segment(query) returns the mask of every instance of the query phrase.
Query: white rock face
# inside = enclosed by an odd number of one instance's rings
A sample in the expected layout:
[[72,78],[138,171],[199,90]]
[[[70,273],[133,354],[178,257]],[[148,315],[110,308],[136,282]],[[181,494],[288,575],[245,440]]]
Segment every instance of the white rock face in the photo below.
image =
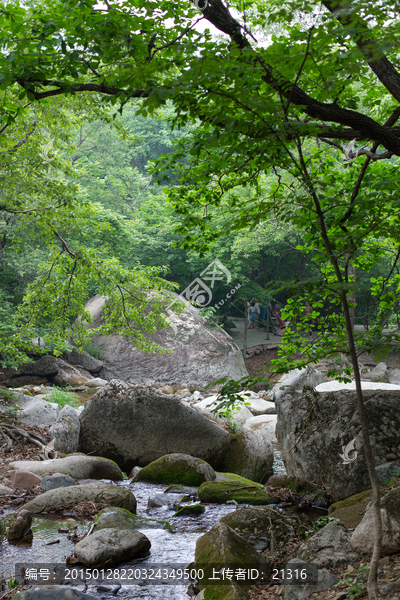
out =
[[261,398],[258,394],[253,391],[244,391],[238,394],[245,402],[250,404],[247,407],[254,416],[266,414],[276,414],[276,408],[274,402],[267,401]]
[[275,433],[276,426],[277,422],[277,414],[265,414],[263,415],[255,416],[249,419],[245,422],[244,427],[245,427],[254,431],[260,431],[264,437],[272,443],[278,443]]
[[[315,388],[317,392],[327,392],[334,391],[347,390],[356,391],[355,382],[345,383],[334,380],[323,383],[319,385]],[[400,385],[385,383],[365,381],[361,381],[361,386],[363,390],[400,390]]]
[[79,415],[76,409],[66,404],[61,410],[55,423],[50,428],[48,433],[51,440],[54,440],[54,449],[65,454],[70,454],[78,451],[80,428]]
[[317,370],[308,366],[303,370],[295,369],[284,375],[276,385],[271,390],[273,400],[276,402],[279,398],[286,394],[295,391],[302,391],[304,386],[308,386],[314,388],[325,381],[325,377],[324,374]]
[[[130,383],[151,385],[157,383],[173,385],[184,381],[188,386],[204,387],[226,376],[230,379],[239,379],[247,374],[242,353],[229,335],[221,329],[209,330],[198,316],[198,310],[191,306],[181,313],[173,327],[159,330],[153,334],[144,334],[150,339],[164,348],[173,349],[172,353],[163,354],[142,352],[133,346],[129,339],[116,335],[94,337],[91,343],[100,349],[104,367],[99,373],[101,377],[110,380],[116,378]],[[85,306],[92,316],[92,326],[98,326],[101,322],[105,299],[95,295]]]

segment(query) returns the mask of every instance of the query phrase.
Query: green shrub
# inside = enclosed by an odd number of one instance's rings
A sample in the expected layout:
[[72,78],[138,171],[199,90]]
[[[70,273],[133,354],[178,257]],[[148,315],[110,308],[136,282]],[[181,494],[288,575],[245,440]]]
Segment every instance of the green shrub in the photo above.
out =
[[79,407],[79,399],[77,395],[72,392],[56,386],[53,386],[50,392],[45,396],[48,401],[56,403],[63,407],[67,404],[74,407]]
[[101,359],[102,352],[101,349],[100,349],[92,344],[88,344],[85,348],[85,351],[89,353],[90,355],[99,360]]

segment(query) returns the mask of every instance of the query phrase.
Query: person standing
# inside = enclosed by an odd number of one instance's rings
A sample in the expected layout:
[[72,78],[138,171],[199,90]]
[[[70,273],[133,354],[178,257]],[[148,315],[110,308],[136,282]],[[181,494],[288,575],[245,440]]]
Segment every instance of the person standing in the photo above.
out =
[[252,301],[249,308],[250,320],[251,325],[250,327],[251,329],[255,329],[257,328],[258,314],[256,306],[254,301]]
[[261,304],[259,300],[256,300],[255,303],[255,305],[258,317],[256,324],[256,328],[258,328],[258,323],[261,317]]

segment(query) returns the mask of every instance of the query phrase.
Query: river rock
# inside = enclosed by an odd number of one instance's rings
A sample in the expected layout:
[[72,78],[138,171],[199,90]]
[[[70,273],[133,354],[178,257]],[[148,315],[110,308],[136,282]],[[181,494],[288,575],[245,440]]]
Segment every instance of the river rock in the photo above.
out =
[[179,507],[177,507],[177,510],[173,516],[173,517],[184,516],[189,516],[196,517],[204,513],[205,512],[205,508],[202,504],[198,503],[194,504],[192,504]]
[[[381,498],[382,544],[381,556],[393,554],[400,551],[400,486],[391,490]],[[352,546],[356,551],[361,552],[372,553],[374,536],[374,522],[372,502],[370,502],[362,520],[353,533],[351,540]]]
[[217,473],[218,481],[206,482],[201,485],[198,490],[198,497],[202,502],[224,504],[228,501],[233,500],[239,504],[263,505],[275,502],[273,498],[267,495],[262,485],[250,480],[231,473]]
[[[245,422],[244,427],[245,427],[254,431],[261,431],[264,438],[273,443],[278,444],[275,432],[276,428],[277,418],[277,414],[271,414],[266,414],[255,416],[249,419]],[[275,411],[276,409],[275,405],[274,403]]]
[[26,590],[16,596],[17,600],[93,600],[93,596],[79,591],[75,589],[69,589],[64,586],[48,586],[46,588],[42,585],[35,589],[33,588]]
[[300,546],[297,557],[309,563],[315,564],[320,568],[334,568],[342,564],[350,564],[354,561],[359,561],[360,557],[359,553],[355,551],[351,543],[351,537],[352,535],[340,521],[332,521],[326,525],[309,538]]
[[80,423],[78,413],[74,408],[66,404],[59,412],[56,422],[49,429],[48,434],[53,441],[54,449],[62,453],[73,453],[77,451],[79,443]]
[[164,493],[166,492],[158,494],[150,495],[148,499],[148,503],[147,508],[159,508],[164,506],[168,506],[170,508],[175,508],[181,501],[185,496],[185,494],[179,493]]
[[231,443],[231,436],[223,427],[173,396],[168,396],[151,387],[113,380],[106,386],[96,392],[86,405],[80,416],[81,427],[80,450],[89,453],[95,452],[114,460],[128,473],[135,466],[144,466],[166,454],[173,453],[188,454],[207,461],[213,468],[218,468]]
[[107,385],[108,381],[99,377],[96,377],[96,378],[88,380],[85,384],[85,387],[89,388],[93,388],[102,387],[105,385]]
[[[237,424],[243,424],[245,421],[253,416],[249,409],[242,403],[239,400],[235,405],[235,407],[232,411],[232,415],[230,420]],[[201,410],[206,410],[210,412],[213,418],[218,418],[218,414],[212,412],[222,401],[217,394],[216,394],[196,403],[196,409]]]
[[30,471],[42,477],[46,475],[61,474],[68,475],[74,479],[109,479],[115,481],[119,481],[123,480],[123,474],[117,464],[110,460],[102,457],[79,455],[72,455],[64,458],[41,461],[17,461],[10,463],[10,467],[17,469],[22,469]]
[[14,489],[8,487],[4,485],[0,484],[0,497],[2,496],[6,496],[14,494]]
[[271,468],[274,458],[272,446],[268,438],[264,434],[263,429],[252,430],[248,428],[239,426],[228,451],[225,455],[220,466],[220,470],[224,472],[236,473],[237,474],[254,481],[261,481]]
[[[328,589],[332,587],[339,581],[337,577],[330,573],[327,569],[323,568],[324,569],[318,569],[318,580],[316,584],[300,585],[286,585],[282,586],[282,600],[302,600],[309,597],[312,594],[316,592],[320,592]],[[291,568],[292,570],[304,568],[307,564],[307,563],[298,558],[293,558],[287,564],[287,568]]]
[[211,481],[216,479],[216,474],[213,468],[206,462],[200,459],[184,454],[168,454],[145,466],[139,471],[132,482],[141,481],[145,481],[153,483],[182,484],[197,486],[206,481]]
[[84,351],[83,353],[78,352],[75,347],[72,351],[67,354],[67,360],[70,364],[79,366],[92,373],[98,373],[103,367],[103,362],[92,356],[88,352]]
[[[276,431],[287,473],[298,477],[303,480],[316,483],[321,487],[329,487],[339,500],[368,489],[370,484],[364,453],[359,417],[356,408],[356,393],[348,391],[320,393],[307,389],[301,394],[286,394],[277,400],[278,421]],[[398,409],[400,398],[400,391],[366,390],[363,395],[375,464],[380,465],[397,459],[400,448],[400,413]]]
[[17,517],[10,527],[7,532],[7,538],[9,542],[21,540],[31,533],[32,517],[29,511],[23,509],[18,513]]
[[257,507],[244,507],[232,512],[220,519],[220,523],[223,523],[228,526],[249,543],[258,551],[263,551],[267,549],[271,552],[275,552],[281,547],[285,545],[289,536],[296,534],[298,526],[297,519],[287,516],[275,506],[259,506]]
[[56,508],[70,503],[87,502],[92,502],[125,508],[131,512],[136,512],[136,500],[134,495],[128,490],[98,482],[87,484],[57,488],[46,492],[38,496],[26,504],[22,507],[32,513],[36,513],[47,512]]
[[386,375],[387,367],[385,363],[381,362],[377,364],[377,365],[371,372],[362,374],[362,377],[364,380],[374,382],[386,382]]
[[11,482],[11,486],[14,488],[27,490],[31,489],[42,482],[42,478],[36,474],[29,471],[16,469],[17,470],[10,471]]
[[20,409],[16,415],[20,422],[29,425],[34,425],[43,428],[54,423],[57,419],[60,410],[60,406],[46,401],[38,397],[33,397],[16,392],[7,390],[6,393],[0,391],[0,412],[9,412],[15,405]]
[[[238,566],[243,564],[243,567],[252,567],[265,570],[269,570],[269,566],[266,560],[257,553],[253,547],[228,526],[222,522],[218,522],[205,534],[197,539],[195,554],[195,563],[203,568],[209,577],[213,576],[211,565],[214,564],[233,565]],[[204,598],[211,597],[216,600],[224,600],[228,598],[240,598],[243,593],[245,599],[250,588],[249,581],[244,580],[230,585],[213,584],[209,584],[205,587],[204,584],[199,584],[200,590],[205,588],[205,593]]]
[[106,528],[127,529],[135,530],[140,529],[165,529],[172,530],[171,526],[168,521],[154,519],[136,515],[125,509],[117,507],[107,507],[99,512],[94,522],[95,532]]
[[391,371],[390,370],[388,377],[389,384],[390,383],[399,385],[400,383],[400,369],[395,369]]
[[317,370],[308,366],[304,369],[295,369],[282,376],[278,383],[272,388],[271,393],[272,397],[275,402],[285,394],[297,391],[301,392],[304,386],[314,388],[325,381],[325,377],[324,374]]
[[50,355],[46,355],[36,361],[24,364],[19,367],[17,373],[18,375],[39,376],[45,376],[45,377],[57,374],[59,369],[56,357]]
[[247,390],[239,393],[238,395],[243,399],[252,415],[255,416],[267,414],[276,414],[276,408],[274,403],[261,398],[258,394],[251,390]]
[[40,488],[45,492],[50,490],[55,489],[62,487],[68,487],[76,485],[76,483],[74,479],[67,475],[59,474],[53,474],[55,475],[50,475],[43,477],[40,484]]
[[106,528],[88,536],[75,545],[74,552],[77,559],[84,564],[91,567],[104,565],[105,564],[110,565],[117,564],[123,561],[143,557],[149,554],[151,543],[149,539],[141,532],[133,530],[122,530],[114,528]]
[[[143,352],[137,349],[128,338],[118,335],[93,337],[92,343],[101,350],[104,366],[99,375],[106,379],[118,379],[133,383],[153,384],[158,383],[172,385],[183,381],[189,386],[203,387],[227,375],[228,379],[239,379],[247,374],[242,353],[229,335],[222,329],[209,330],[198,315],[199,310],[189,304],[179,316],[170,315],[173,327],[159,330],[152,334],[145,333],[144,335],[162,347],[173,350],[173,352],[164,354]],[[103,309],[106,299],[96,295],[85,305],[90,314],[93,322],[86,327],[96,327],[102,323]],[[178,299],[177,294],[171,293],[174,298]]]

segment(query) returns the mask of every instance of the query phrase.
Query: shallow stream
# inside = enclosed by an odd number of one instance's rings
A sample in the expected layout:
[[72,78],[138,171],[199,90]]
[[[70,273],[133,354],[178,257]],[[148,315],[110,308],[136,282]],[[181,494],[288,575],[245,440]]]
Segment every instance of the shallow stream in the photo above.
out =
[[[118,565],[121,569],[139,565],[142,567],[149,566],[153,563],[162,564],[171,563],[188,565],[194,560],[195,548],[198,537],[208,530],[221,518],[236,509],[234,505],[206,504],[204,513],[196,517],[173,517],[174,509],[164,506],[160,508],[147,508],[149,496],[163,493],[168,485],[158,485],[139,482],[130,485],[128,478],[118,483],[103,479],[103,482],[130,489],[135,495],[137,502],[137,515],[168,521],[172,527],[172,531],[161,529],[140,529],[151,540],[151,554],[146,558],[127,561]],[[0,550],[0,573],[7,579],[14,575],[14,564],[23,562],[38,563],[65,563],[66,557],[73,555],[74,543],[66,537],[75,531],[80,536],[88,531],[91,525],[90,521],[77,521],[73,519],[52,519],[44,516],[34,518],[32,529],[33,533],[33,540],[31,544],[9,544],[5,539]],[[122,586],[115,595],[108,591],[89,586],[85,592],[100,598],[109,599],[113,598],[157,600],[188,600],[187,585],[137,585],[133,586]],[[275,454],[274,473],[285,472],[280,454],[277,450]],[[58,533],[60,528],[64,529],[68,528],[69,533]],[[76,586],[81,591],[85,591],[84,586]]]

